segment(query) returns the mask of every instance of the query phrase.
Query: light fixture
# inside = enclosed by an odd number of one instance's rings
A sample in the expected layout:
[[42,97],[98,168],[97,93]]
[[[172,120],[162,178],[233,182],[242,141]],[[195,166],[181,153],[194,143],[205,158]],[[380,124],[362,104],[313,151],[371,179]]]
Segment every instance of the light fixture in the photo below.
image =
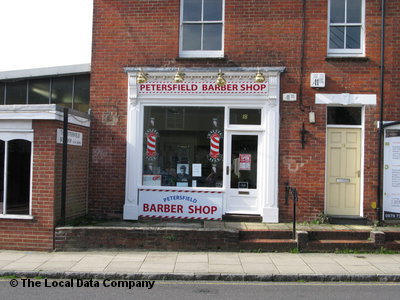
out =
[[175,73],[173,81],[176,83],[181,83],[185,80],[184,79],[185,74],[179,70],[181,69],[179,67],[178,70],[176,74]]
[[223,78],[224,74],[224,73],[221,72],[221,68],[218,73],[217,79],[216,81],[216,85],[220,86],[220,87],[225,85],[226,83],[226,81],[224,77]]
[[263,73],[260,72],[259,67],[258,70],[255,76],[254,81],[257,83],[263,83],[265,81],[265,77],[264,77]]
[[140,68],[140,70],[137,74],[137,78],[136,80],[138,84],[143,84],[147,82],[148,78],[147,79],[147,74],[144,73],[142,68]]

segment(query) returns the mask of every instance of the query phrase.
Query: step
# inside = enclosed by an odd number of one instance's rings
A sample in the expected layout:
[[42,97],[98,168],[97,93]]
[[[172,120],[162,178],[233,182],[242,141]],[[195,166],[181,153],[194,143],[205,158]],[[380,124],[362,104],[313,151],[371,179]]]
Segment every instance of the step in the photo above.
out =
[[390,250],[395,250],[400,251],[400,240],[394,240],[386,242],[385,241],[384,248]]
[[223,221],[232,222],[248,222],[261,223],[262,221],[262,216],[258,215],[253,215],[235,214],[227,214],[223,216]]
[[252,250],[273,251],[289,251],[294,248],[297,248],[297,243],[295,240],[289,239],[250,239],[248,240],[243,240],[239,242],[239,246],[240,250]]
[[361,217],[357,217],[339,216],[329,216],[329,223],[331,224],[350,225],[367,225],[368,220],[366,219],[368,218]]
[[310,230],[312,231],[308,231],[309,240],[363,240],[367,240],[370,236],[370,231],[360,231],[344,230],[326,231],[320,230],[322,231],[314,231]]
[[391,241],[400,240],[400,232],[398,231],[385,231],[385,241]]
[[317,240],[313,241],[309,241],[304,249],[312,251],[324,251],[345,250],[347,249],[352,250],[374,250],[375,246],[373,242],[368,240]]
[[292,231],[284,230],[253,230],[249,229],[251,230],[240,230],[239,233],[239,240],[262,239],[291,239],[292,237]]

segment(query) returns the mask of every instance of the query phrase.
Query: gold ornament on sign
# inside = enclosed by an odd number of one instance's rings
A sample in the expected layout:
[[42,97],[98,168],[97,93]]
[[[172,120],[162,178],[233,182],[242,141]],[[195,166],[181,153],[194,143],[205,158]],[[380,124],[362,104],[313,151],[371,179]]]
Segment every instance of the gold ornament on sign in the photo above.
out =
[[254,81],[257,83],[263,83],[265,81],[265,77],[264,77],[263,73],[261,73],[259,69],[258,70],[255,77]]
[[224,74],[225,73],[220,72],[222,71],[220,69],[217,76],[216,85],[220,86],[220,87],[225,85],[226,83],[226,81],[224,77],[223,78]]
[[184,79],[185,74],[178,69],[178,70],[174,77],[173,81],[176,83],[181,83],[185,80]]
[[138,84],[143,84],[147,82],[148,78],[147,79],[147,74],[144,73],[142,68],[140,68],[140,70],[137,75],[137,79],[136,80]]

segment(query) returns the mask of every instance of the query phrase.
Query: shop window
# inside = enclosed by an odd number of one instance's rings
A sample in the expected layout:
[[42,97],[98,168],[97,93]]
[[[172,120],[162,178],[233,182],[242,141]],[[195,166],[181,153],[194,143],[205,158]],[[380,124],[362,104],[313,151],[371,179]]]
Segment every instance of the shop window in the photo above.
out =
[[223,21],[224,9],[224,0],[181,0],[182,9],[181,14],[180,50],[180,57],[223,57],[223,31],[224,25]]
[[364,44],[364,31],[365,26],[364,21],[364,14],[365,0],[329,0],[329,20],[328,37],[329,35],[328,55],[335,56],[359,56],[363,54]]
[[73,83],[73,77],[55,77],[57,78],[52,78],[51,89],[51,103],[59,104],[64,106],[67,107],[72,108],[72,95],[73,89],[72,91]]
[[330,125],[361,125],[362,123],[362,108],[360,107],[328,107],[327,110],[327,124]]
[[12,82],[8,82],[7,84],[6,99],[6,104],[26,104],[27,102],[27,82],[28,81],[24,80],[22,81]]
[[0,105],[5,104],[4,99],[5,101],[4,95],[5,97],[5,83],[0,82]]
[[50,81],[47,77],[47,79],[38,79],[30,80],[29,83],[29,92],[28,103],[31,104],[49,104],[50,100]]
[[15,215],[30,215],[30,195],[31,173],[31,160],[32,142],[24,139],[14,139],[8,141],[0,140],[0,214]]
[[143,157],[143,178],[142,185],[147,186],[205,187],[222,187],[223,167],[223,151],[224,107],[172,107],[146,106],[144,110]]
[[87,74],[83,75],[75,76],[74,95],[73,108],[77,110],[87,112],[89,109],[89,105],[90,83],[90,74]]
[[90,88],[90,74],[82,74],[82,75],[55,77],[39,78],[12,82],[8,81],[4,82],[0,82],[0,104],[48,104],[52,103],[86,112],[89,110]]

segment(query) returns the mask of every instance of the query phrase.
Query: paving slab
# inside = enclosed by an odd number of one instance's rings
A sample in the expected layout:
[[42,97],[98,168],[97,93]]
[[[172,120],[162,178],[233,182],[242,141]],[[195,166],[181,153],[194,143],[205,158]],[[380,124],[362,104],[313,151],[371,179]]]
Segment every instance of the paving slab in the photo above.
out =
[[38,266],[35,270],[40,271],[62,271],[71,269],[76,263],[77,262],[71,261],[47,261],[42,264]]
[[237,253],[210,253],[208,254],[209,260],[209,264],[212,265],[240,265],[241,263],[239,257]]
[[8,270],[17,271],[32,271],[37,269],[43,262],[13,262],[2,267],[1,270],[4,271],[10,271]]
[[315,273],[308,265],[304,264],[303,265],[297,264],[299,265],[276,265],[276,267],[281,274],[290,274],[288,275],[295,274],[315,274]]
[[174,273],[180,273],[184,272],[184,273],[188,272],[199,273],[208,273],[209,271],[209,267],[208,263],[199,262],[183,263],[178,263],[178,261],[175,265]]
[[76,272],[100,272],[104,270],[111,261],[113,256],[112,255],[108,256],[102,255],[94,256],[96,255],[89,256],[87,255],[78,262],[71,268],[70,267],[69,271]]
[[340,265],[333,263],[307,263],[308,267],[316,274],[349,274],[349,273],[345,268]]
[[242,263],[242,267],[245,273],[250,274],[279,274],[279,270],[277,268],[274,264],[262,263]]
[[175,267],[175,263],[168,263],[170,264],[164,263],[148,263],[144,262],[141,266],[139,270],[139,272],[144,273],[173,273]]
[[111,261],[104,270],[106,272],[125,273],[133,273],[138,272],[143,263],[140,261]]
[[117,254],[116,254],[114,258],[113,257],[113,262],[123,261],[124,262],[132,261],[133,262],[143,262],[148,254],[148,252],[125,252]]
[[346,265],[344,266],[343,266],[349,273],[354,274],[384,274],[384,272],[378,268],[374,266],[370,265]]
[[255,263],[266,264],[270,264],[273,262],[272,261],[269,254],[261,253],[239,253],[238,256],[242,264],[245,263],[251,263],[249,264]]
[[179,252],[176,261],[178,263],[208,263],[209,258],[208,257],[208,253],[200,252],[201,253],[191,252]]
[[244,273],[244,271],[241,265],[231,264],[210,264],[209,267],[209,273],[222,273],[227,274],[225,273],[236,274],[240,274]]

